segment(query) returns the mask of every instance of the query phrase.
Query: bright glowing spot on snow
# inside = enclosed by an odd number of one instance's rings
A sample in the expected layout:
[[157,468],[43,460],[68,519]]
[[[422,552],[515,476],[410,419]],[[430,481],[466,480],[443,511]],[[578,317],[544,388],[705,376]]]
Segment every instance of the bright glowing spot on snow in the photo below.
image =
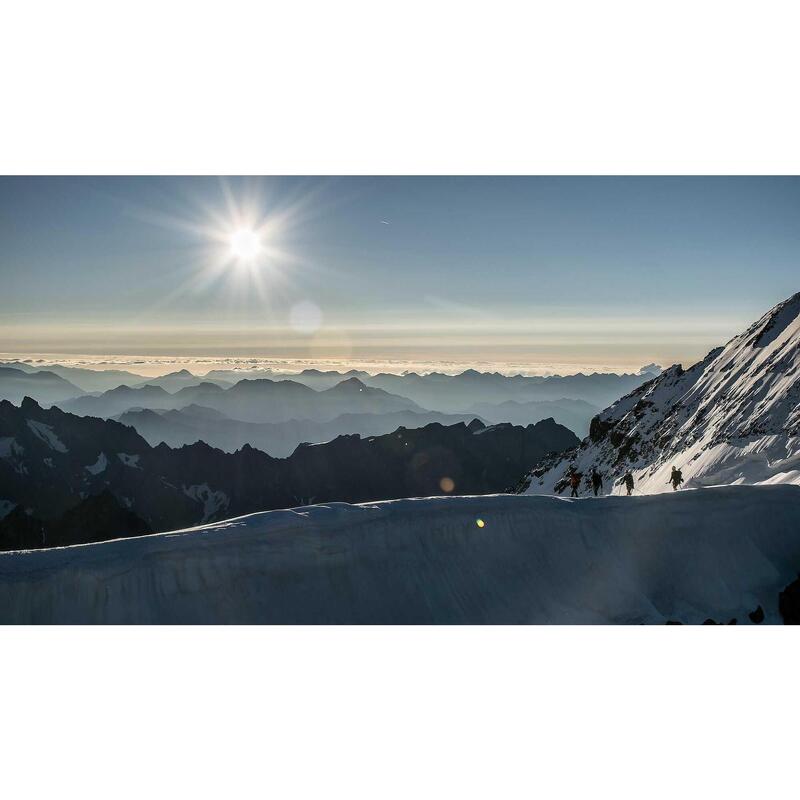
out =
[[257,256],[261,250],[261,241],[258,235],[254,230],[242,229],[233,233],[230,238],[231,255],[240,260],[251,260]]
[[481,519],[479,517],[476,521],[476,523],[479,528],[483,528],[485,526],[485,522]]
[[303,334],[313,334],[321,327],[322,321],[322,313],[319,307],[314,303],[307,301],[302,301],[291,308],[289,320],[291,327],[296,331]]
[[455,484],[453,480],[449,477],[445,476],[440,481],[440,486],[441,490],[448,493],[453,491]]

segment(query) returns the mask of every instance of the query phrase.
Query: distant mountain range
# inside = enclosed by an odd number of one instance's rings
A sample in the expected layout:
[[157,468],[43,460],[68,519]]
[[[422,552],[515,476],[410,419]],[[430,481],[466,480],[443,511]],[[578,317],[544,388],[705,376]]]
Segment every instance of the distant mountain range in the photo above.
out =
[[[11,368],[28,373],[47,371],[57,375],[72,383],[78,390],[73,396],[79,395],[86,392],[103,392],[121,385],[136,386],[146,381],[146,377],[122,370],[115,370],[93,369],[56,365],[39,366],[22,361],[0,363],[0,367]],[[33,395],[30,395],[39,402],[46,402]]]
[[60,403],[83,393],[76,385],[50,371],[26,372],[12,367],[0,366],[0,397],[18,405],[25,396],[35,397],[40,402],[45,405]]
[[476,415],[450,415],[431,412],[400,411],[383,413],[343,414],[327,422],[295,419],[277,423],[251,423],[232,419],[213,409],[195,405],[189,405],[179,410],[157,411],[149,409],[130,410],[115,418],[124,424],[132,426],[153,446],[163,442],[174,448],[200,441],[231,453],[247,444],[277,457],[289,456],[300,443],[316,443],[325,442],[344,434],[358,434],[362,436],[375,436],[391,432],[399,427],[418,428],[434,422],[445,425],[471,421]]
[[151,384],[172,392],[206,382],[227,388],[243,380],[293,381],[319,391],[331,388],[350,378],[356,378],[365,385],[411,399],[421,407],[446,413],[465,413],[469,407],[477,403],[501,403],[511,400],[518,402],[543,401],[557,401],[562,398],[583,400],[596,408],[602,408],[658,374],[658,365],[649,365],[636,374],[595,373],[564,376],[512,376],[468,370],[455,376],[434,372],[422,375],[415,373],[400,375],[381,373],[374,375],[357,369],[345,372],[308,369],[294,375],[275,370],[212,370],[204,376],[197,376],[184,369],[154,379],[121,370],[98,370],[61,366],[41,367],[17,360],[0,365],[29,373],[46,370],[72,382],[83,393],[104,392],[124,385],[134,389]]
[[227,389],[209,382],[183,388],[171,393],[159,386],[147,385],[139,388],[119,387],[97,396],[86,395],[60,404],[61,409],[72,413],[110,418],[118,415],[132,408],[145,408],[163,410],[179,409],[189,405],[203,406],[220,412],[231,419],[253,423],[274,423],[305,419],[324,422],[346,413],[384,414],[400,411],[425,411],[411,400],[366,385],[352,377],[324,391],[316,391],[300,383],[291,381],[243,380]]
[[[19,406],[0,400],[0,516],[6,516],[20,505],[26,515],[52,522],[90,497],[109,490],[121,508],[131,511],[149,530],[166,530],[267,509],[291,507],[310,502],[346,501],[352,502],[435,494],[481,494],[501,491],[527,468],[548,453],[578,445],[574,434],[550,419],[527,427],[504,425],[485,427],[480,421],[444,426],[436,423],[375,437],[341,436],[328,443],[299,447],[290,458],[277,459],[247,445],[232,455],[202,443],[175,449],[163,444],[153,448],[132,428],[114,421],[72,415],[57,408],[45,409],[29,398]],[[104,537],[113,539],[115,531],[108,528]]]
[[[277,456],[289,454],[299,443],[324,441],[342,433],[382,434],[398,426],[439,422],[446,424],[478,417],[492,423],[531,424],[550,417],[582,436],[586,434],[591,416],[610,401],[652,378],[658,367],[632,375],[601,374],[541,377],[507,376],[470,370],[454,376],[439,373],[394,375],[386,373],[375,375],[353,370],[345,373],[307,369],[289,379],[277,371],[215,370],[200,378],[185,369],[152,379],[121,370],[97,370],[60,366],[49,368],[18,361],[0,367],[0,396],[17,404],[27,395],[45,406],[55,405],[74,414],[112,418],[126,416],[125,423],[139,425],[148,442],[163,441],[176,445],[201,440],[231,451],[248,442]],[[193,406],[186,414],[163,414],[182,411]],[[258,429],[255,425],[283,426]]]
[[491,423],[508,422],[514,424],[526,425],[551,417],[557,422],[567,427],[581,437],[585,436],[588,432],[590,420],[600,409],[582,400],[561,398],[555,401],[535,401],[521,402],[510,400],[498,404],[488,403],[477,403],[470,407],[469,412]]
[[198,385],[204,383],[211,383],[224,388],[229,388],[239,380],[230,381],[219,379],[211,379],[207,377],[197,376],[185,369],[184,369],[157,377],[147,378],[142,378],[128,385],[137,388],[149,385],[162,388],[169,392],[174,393],[181,389]]
[[[508,376],[498,373],[485,373],[470,369],[458,375],[449,375],[435,372],[423,375],[412,373],[401,375],[382,373],[375,375],[355,370],[344,372],[307,369],[290,378],[318,390],[324,390],[348,378],[356,378],[366,385],[409,398],[424,408],[437,410],[446,413],[463,413],[470,407],[478,403],[498,404],[511,400],[522,403],[533,401],[557,401],[563,398],[583,400],[595,408],[602,408],[657,375],[658,368],[651,364],[651,370],[633,374],[598,373],[563,376]],[[232,382],[246,376],[275,379],[275,373],[268,371],[255,373],[233,370],[215,370],[207,373],[206,380],[222,380]]]

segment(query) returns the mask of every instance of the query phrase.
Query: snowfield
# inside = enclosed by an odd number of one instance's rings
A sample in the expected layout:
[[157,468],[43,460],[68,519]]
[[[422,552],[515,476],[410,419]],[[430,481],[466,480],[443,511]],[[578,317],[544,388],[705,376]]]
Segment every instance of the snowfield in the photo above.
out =
[[777,593],[796,578],[800,567],[800,487],[778,486],[727,486],[660,495],[571,500],[557,497],[504,495],[396,500],[357,505],[339,503],[260,513],[191,529],[124,540],[48,550],[0,554],[0,621],[7,623],[661,623],[671,619],[698,624],[707,618],[748,623],[748,614],[761,605],[769,622],[779,622]]
[[567,488],[567,475],[572,467],[585,476],[582,492],[589,490],[588,476],[594,466],[603,474],[606,491],[625,492],[619,481],[630,468],[638,491],[646,494],[670,491],[669,478],[673,464],[682,471],[685,488],[729,484],[800,484],[800,292],[774,307],[745,331],[686,370],[677,364],[607,408],[592,421],[589,435],[575,452],[533,468],[527,490],[531,493],[563,493]]

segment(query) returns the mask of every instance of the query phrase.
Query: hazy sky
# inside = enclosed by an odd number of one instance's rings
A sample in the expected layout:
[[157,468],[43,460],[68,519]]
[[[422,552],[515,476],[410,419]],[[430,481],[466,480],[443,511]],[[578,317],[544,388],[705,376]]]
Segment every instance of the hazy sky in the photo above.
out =
[[[0,352],[240,356],[316,359],[367,359],[494,364],[631,367],[650,362],[691,362],[734,334],[778,301],[800,289],[800,179],[794,178],[189,178],[0,178]],[[253,260],[231,256],[231,234],[256,229],[262,249]]]

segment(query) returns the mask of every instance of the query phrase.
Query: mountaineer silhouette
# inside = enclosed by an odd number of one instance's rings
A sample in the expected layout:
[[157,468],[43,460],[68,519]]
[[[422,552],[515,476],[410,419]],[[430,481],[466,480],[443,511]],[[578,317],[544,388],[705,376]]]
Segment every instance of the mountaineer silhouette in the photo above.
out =
[[602,481],[602,475],[594,467],[592,470],[591,480],[594,496],[598,496],[598,493],[602,491],[603,486]]
[[673,490],[676,491],[683,482],[682,471],[673,466],[670,478],[668,482],[673,485]]
[[630,471],[628,470],[623,477],[622,481],[625,486],[627,491],[627,495],[630,496],[634,488],[634,479]]
[[583,474],[578,472],[573,468],[570,473],[569,480],[569,484],[571,487],[571,492],[570,497],[578,497],[578,489],[580,485],[580,480]]

